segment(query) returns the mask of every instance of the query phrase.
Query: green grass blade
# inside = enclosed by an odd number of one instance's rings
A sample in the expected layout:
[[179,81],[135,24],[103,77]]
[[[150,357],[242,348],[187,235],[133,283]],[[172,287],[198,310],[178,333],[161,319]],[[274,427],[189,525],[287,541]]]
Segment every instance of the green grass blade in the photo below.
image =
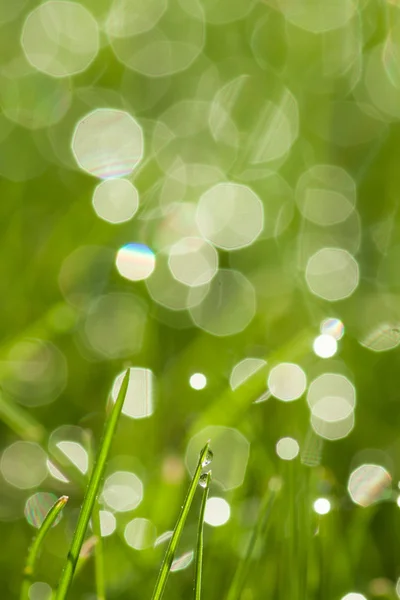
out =
[[105,572],[104,555],[103,538],[101,537],[100,516],[100,507],[97,498],[92,513],[92,527],[97,540],[94,550],[95,566],[95,576],[97,600],[106,600],[105,581]]
[[[94,546],[95,578],[97,600],[106,600],[104,550],[103,539],[101,535],[100,512],[100,505],[98,497],[97,497],[93,508],[91,522],[94,535],[96,539]],[[85,431],[86,441],[86,445],[89,457],[89,463],[93,466],[93,462],[95,454],[95,448],[93,434],[87,430]],[[81,550],[80,556],[81,558],[82,551]]]
[[241,561],[235,573],[227,598],[227,600],[238,600],[241,594],[249,572],[252,555],[257,541],[259,538],[264,536],[271,512],[276,496],[276,492],[268,489],[262,502],[256,523],[249,541],[244,558]]
[[21,588],[20,600],[29,600],[29,590],[34,572],[35,564],[43,541],[46,535],[58,517],[60,512],[64,507],[68,500],[68,496],[62,496],[56,501],[47,514],[39,530],[30,547],[27,559],[23,574],[23,580]]
[[74,574],[93,508],[97,497],[111,445],[116,429],[121,411],[123,406],[129,381],[129,368],[125,374],[117,399],[106,422],[104,434],[99,449],[97,457],[86,492],[68,556],[55,596],[55,600],[64,600],[71,586]]
[[191,482],[184,502],[166,552],[156,583],[152,597],[152,600],[160,600],[163,594],[166,585],[172,562],[174,558],[178,543],[182,533],[200,478],[203,467],[208,464],[207,459],[210,451],[208,442],[200,452],[199,459],[194,475]]
[[211,470],[206,475],[204,488],[200,511],[198,528],[197,545],[195,569],[195,600],[201,600],[202,572],[204,541],[204,517],[211,479]]

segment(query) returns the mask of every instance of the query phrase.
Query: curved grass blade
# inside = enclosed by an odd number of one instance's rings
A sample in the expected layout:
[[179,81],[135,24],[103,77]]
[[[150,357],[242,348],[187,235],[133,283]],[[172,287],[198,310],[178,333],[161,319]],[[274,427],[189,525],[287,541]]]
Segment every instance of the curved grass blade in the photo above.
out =
[[129,381],[129,368],[125,373],[117,399],[106,421],[103,437],[101,442],[96,460],[85,495],[65,567],[61,576],[54,600],[64,600],[70,588],[90,518],[98,493],[112,441],[115,433],[119,418],[124,402]]
[[[201,600],[202,572],[204,541],[204,517],[211,479],[211,470],[204,476],[204,490],[200,509],[198,529],[197,542],[195,569],[195,600]],[[200,481],[201,485],[203,485],[201,479]]]
[[208,442],[201,451],[199,456],[199,460],[193,477],[191,482],[184,502],[171,538],[164,558],[161,567],[152,596],[152,600],[160,600],[164,592],[171,566],[174,558],[178,543],[182,533],[200,478],[202,469],[210,462],[209,455],[210,455],[209,442]]
[[268,490],[263,499],[257,520],[247,547],[245,555],[239,564],[232,582],[227,598],[227,600],[238,600],[240,597],[250,569],[250,564],[252,556],[257,540],[265,535],[266,529],[269,519],[272,507],[276,497],[277,492],[268,489]]
[[35,564],[43,541],[46,535],[55,522],[57,518],[69,499],[68,496],[61,496],[49,510],[40,528],[30,547],[27,559],[23,574],[23,580],[21,588],[20,600],[29,600],[29,590],[34,572]]

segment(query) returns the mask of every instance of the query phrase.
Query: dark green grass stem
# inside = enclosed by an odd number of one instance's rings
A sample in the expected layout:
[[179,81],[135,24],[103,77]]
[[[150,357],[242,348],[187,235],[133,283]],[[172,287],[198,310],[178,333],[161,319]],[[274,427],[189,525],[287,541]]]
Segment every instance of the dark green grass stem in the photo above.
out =
[[207,464],[207,456],[209,452],[209,442],[201,449],[198,463],[184,502],[166,552],[163,560],[152,596],[152,600],[160,600],[164,592],[170,570],[181,535],[191,506],[199,481],[203,467]]
[[209,471],[206,476],[199,517],[197,543],[195,569],[195,580],[194,584],[195,596],[195,600],[201,600],[202,578],[203,553],[204,547],[204,517],[211,479],[211,471]]
[[124,402],[129,381],[129,368],[125,373],[117,399],[106,422],[103,438],[100,445],[97,457],[85,495],[70,549],[64,569],[62,573],[58,587],[55,594],[55,600],[64,600],[66,597],[70,588],[86,532],[103,476],[110,449]]
[[58,517],[60,512],[64,507],[68,500],[68,496],[61,496],[49,510],[40,528],[30,547],[26,563],[23,574],[23,579],[20,596],[20,600],[29,600],[29,591],[33,576],[36,562],[43,541],[46,535]]
[[240,597],[245,583],[249,573],[251,560],[257,540],[264,537],[269,520],[271,512],[276,496],[276,492],[268,489],[263,499],[259,512],[257,520],[252,532],[244,557],[239,564],[228,593],[227,600],[238,600]]

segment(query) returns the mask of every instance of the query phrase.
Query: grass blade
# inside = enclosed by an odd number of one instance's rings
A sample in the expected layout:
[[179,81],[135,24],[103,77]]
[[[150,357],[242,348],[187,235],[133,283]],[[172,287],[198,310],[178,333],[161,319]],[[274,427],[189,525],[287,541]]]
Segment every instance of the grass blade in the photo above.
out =
[[101,535],[100,516],[100,508],[97,498],[92,513],[92,527],[97,540],[94,550],[95,566],[95,576],[97,600],[106,600],[105,583],[104,553],[103,543],[103,539]]
[[163,594],[167,581],[170,570],[181,535],[198,485],[203,467],[210,463],[210,457],[209,441],[200,452],[199,459],[194,475],[191,482],[183,505],[165,555],[156,583],[152,597],[152,600],[160,600]]
[[[105,572],[103,539],[101,535],[100,512],[100,506],[99,499],[97,496],[93,509],[91,519],[92,528],[96,541],[94,545],[95,579],[97,600],[106,600]],[[86,430],[85,432],[87,449],[89,457],[89,462],[93,469],[93,462],[95,454],[95,448],[93,436],[90,431]],[[79,560],[81,559],[82,551],[81,551]]]
[[238,600],[240,597],[247,577],[250,569],[250,564],[252,556],[256,543],[259,538],[264,536],[269,519],[272,507],[276,497],[276,492],[269,489],[268,490],[263,499],[255,527],[254,528],[244,557],[239,564],[232,582],[227,598],[227,600]]
[[205,476],[205,480],[204,489],[200,511],[198,528],[197,545],[195,569],[195,600],[201,600],[202,572],[204,541],[204,518],[211,478],[211,470]]
[[129,380],[129,368],[125,373],[117,399],[106,422],[104,434],[99,449],[97,457],[85,495],[70,549],[67,559],[55,596],[55,600],[64,600],[70,588],[90,518],[98,493],[112,441],[115,433],[119,418],[124,402]]
[[21,407],[15,404],[10,400],[5,398],[5,397],[0,389],[0,419],[23,440],[39,443],[44,441],[46,433],[45,428],[33,417]]
[[68,496],[61,496],[55,503],[48,512],[39,530],[30,547],[27,559],[23,574],[23,580],[21,588],[20,600],[29,600],[29,590],[38,554],[43,541],[46,535],[55,522],[61,511],[64,507],[68,500]]

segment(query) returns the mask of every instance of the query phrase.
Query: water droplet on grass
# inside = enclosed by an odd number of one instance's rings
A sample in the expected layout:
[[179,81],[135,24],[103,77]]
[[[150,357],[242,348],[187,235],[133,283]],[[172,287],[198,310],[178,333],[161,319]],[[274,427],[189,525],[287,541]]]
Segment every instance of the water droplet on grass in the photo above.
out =
[[199,481],[199,485],[204,488],[206,488],[207,484],[208,477],[208,473],[204,473],[200,476]]
[[213,452],[209,449],[208,448],[207,453],[202,463],[202,466],[203,468],[207,466],[212,462],[213,458]]

